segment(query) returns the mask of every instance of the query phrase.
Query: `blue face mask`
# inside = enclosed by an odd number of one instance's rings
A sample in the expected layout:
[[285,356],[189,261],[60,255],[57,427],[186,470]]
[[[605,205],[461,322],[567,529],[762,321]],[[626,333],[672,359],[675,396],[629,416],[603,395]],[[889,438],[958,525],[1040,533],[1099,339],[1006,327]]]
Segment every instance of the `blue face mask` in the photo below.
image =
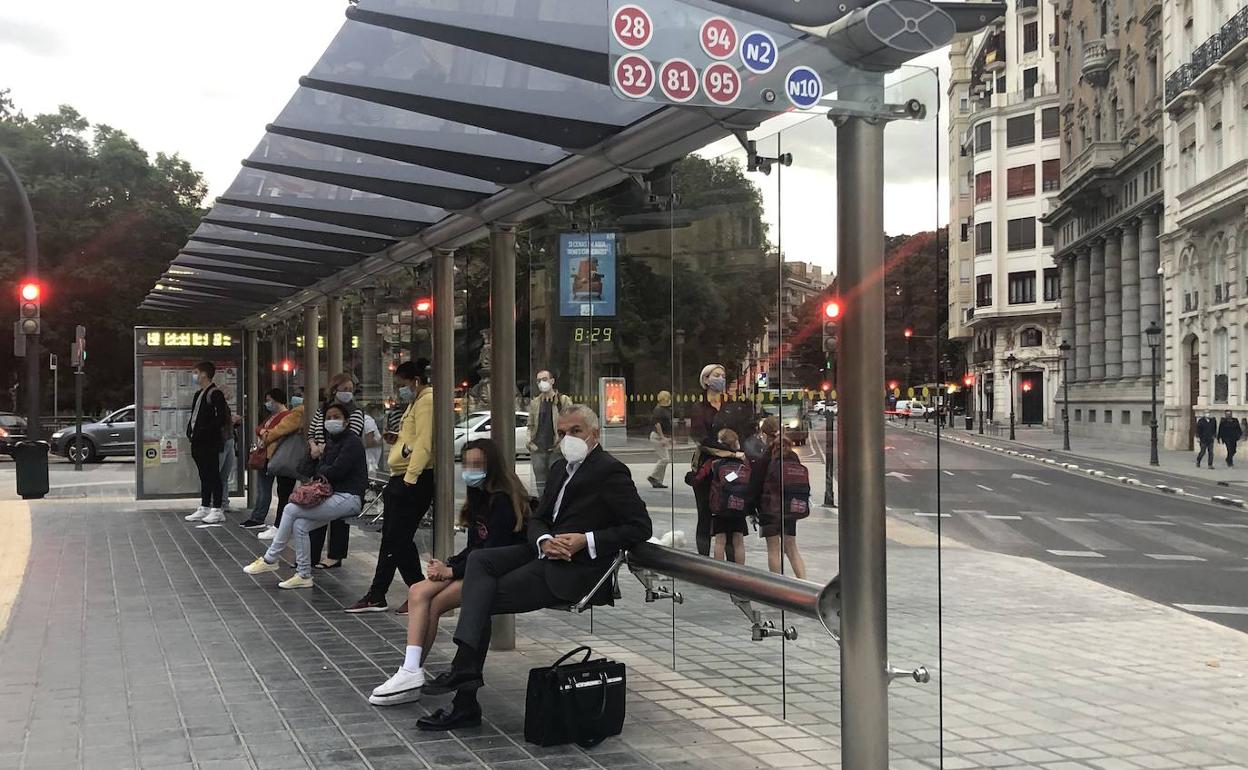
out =
[[272,401],[266,401],[265,404],[267,411],[272,413],[277,411],[277,404]]
[[411,402],[415,396],[415,391],[409,386],[405,385],[400,387],[398,393],[400,400],[406,403]]
[[302,405],[304,401],[303,397],[299,396],[293,396],[290,401],[290,406],[295,407]]
[[474,488],[479,488],[484,482],[487,476],[486,470],[462,470],[461,476],[467,486]]

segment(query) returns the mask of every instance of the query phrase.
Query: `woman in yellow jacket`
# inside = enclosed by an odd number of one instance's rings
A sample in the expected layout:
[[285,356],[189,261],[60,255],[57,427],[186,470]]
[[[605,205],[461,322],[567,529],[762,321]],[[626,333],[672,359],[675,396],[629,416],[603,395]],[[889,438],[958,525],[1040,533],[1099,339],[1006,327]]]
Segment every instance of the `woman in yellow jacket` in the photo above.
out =
[[[301,396],[292,397],[288,406],[286,392],[279,387],[266,392],[265,409],[270,416],[255,430],[259,445],[266,447],[267,455],[271,460],[282,438],[298,433],[302,427],[304,412]],[[250,516],[241,526],[250,530],[263,530],[261,537],[271,529],[274,533],[297,480],[293,478],[272,475],[266,471],[261,475],[257,499]],[[277,516],[273,527],[269,528],[266,523],[275,481],[277,486],[278,500]]]

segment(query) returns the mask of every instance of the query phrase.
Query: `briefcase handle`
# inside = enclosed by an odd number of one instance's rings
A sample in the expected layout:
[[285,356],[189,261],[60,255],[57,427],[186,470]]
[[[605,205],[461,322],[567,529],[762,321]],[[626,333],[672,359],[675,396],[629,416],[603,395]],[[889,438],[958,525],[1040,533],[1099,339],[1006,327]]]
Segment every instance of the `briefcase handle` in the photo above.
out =
[[588,662],[592,653],[592,649],[588,646],[580,646],[569,652],[564,655],[553,664],[552,669],[556,669],[570,658],[583,651],[585,655],[580,663],[584,663]]

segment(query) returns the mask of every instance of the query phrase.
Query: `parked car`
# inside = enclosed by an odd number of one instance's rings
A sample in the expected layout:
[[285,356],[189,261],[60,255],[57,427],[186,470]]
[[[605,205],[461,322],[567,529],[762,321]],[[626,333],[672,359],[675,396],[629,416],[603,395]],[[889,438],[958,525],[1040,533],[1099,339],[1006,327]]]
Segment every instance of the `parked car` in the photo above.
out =
[[0,413],[0,454],[11,455],[15,445],[26,438],[27,428],[27,422],[23,417],[10,413]]
[[[490,438],[491,424],[491,413],[487,411],[478,411],[471,414],[457,425],[455,429],[454,450],[457,460],[461,458],[463,448],[468,441]],[[515,431],[515,448],[517,458],[528,457],[528,433],[527,429],[529,417],[527,412],[515,411],[516,426]]]
[[[97,462],[108,456],[118,456],[133,457],[135,450],[135,405],[129,405],[111,413],[98,422],[82,424],[82,462],[87,463]],[[51,452],[75,461],[75,427],[71,426],[57,431],[51,436]]]
[[819,400],[814,407],[814,412],[821,415],[830,414],[834,416],[838,414],[838,405],[836,401],[832,401],[830,404],[823,400]]

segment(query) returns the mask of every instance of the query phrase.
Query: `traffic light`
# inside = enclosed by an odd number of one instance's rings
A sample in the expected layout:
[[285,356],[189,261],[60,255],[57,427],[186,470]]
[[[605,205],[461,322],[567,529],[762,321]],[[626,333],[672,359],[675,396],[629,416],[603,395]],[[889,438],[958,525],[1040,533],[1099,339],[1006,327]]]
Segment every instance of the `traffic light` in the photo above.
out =
[[424,297],[416,300],[413,304],[413,309],[417,317],[423,319],[429,317],[432,312],[433,306],[433,300],[429,297]]
[[75,329],[75,339],[71,346],[71,355],[74,368],[81,371],[85,366],[87,354],[86,347],[86,328],[82,325],[77,325]]
[[965,387],[970,388],[974,386],[975,379],[973,374],[967,374],[964,378],[963,382]]
[[830,357],[836,354],[838,325],[841,310],[838,300],[830,299],[824,302],[823,311],[823,349]]
[[905,328],[903,333],[904,337],[908,340],[913,336],[913,328]]
[[37,281],[27,280],[20,285],[19,292],[19,333],[25,335],[37,335],[41,333],[40,307],[40,301],[42,293],[42,287]]

